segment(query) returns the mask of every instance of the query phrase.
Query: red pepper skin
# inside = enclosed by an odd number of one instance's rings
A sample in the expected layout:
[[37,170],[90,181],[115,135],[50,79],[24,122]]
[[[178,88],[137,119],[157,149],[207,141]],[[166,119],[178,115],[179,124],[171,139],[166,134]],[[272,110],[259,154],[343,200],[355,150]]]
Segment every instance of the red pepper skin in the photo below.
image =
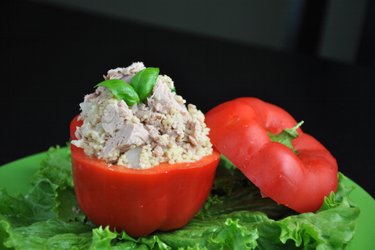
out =
[[75,116],[72,120],[70,124],[70,140],[74,140],[77,139],[75,135],[75,132],[77,128],[78,127],[82,126],[83,122],[84,121],[79,120],[79,115]]
[[299,136],[291,142],[299,154],[294,153],[291,149],[277,142],[271,142],[267,132],[275,134],[280,133],[285,129],[294,127],[297,123],[290,114],[281,108],[254,98],[240,98],[221,104],[209,111],[206,115],[206,123],[210,130],[209,136],[215,148],[233,162],[243,173],[251,181],[260,189],[263,195],[298,212],[312,212],[318,210],[324,201],[324,197],[329,195],[330,191],[336,191],[338,168],[336,160],[324,146],[311,136],[298,129]]
[[[111,229],[124,230],[130,235],[135,237],[147,235],[156,230],[166,231],[182,227],[188,223],[200,209],[206,200],[210,191],[220,156],[215,150],[211,155],[204,157],[200,160],[192,163],[185,163],[171,164],[163,163],[150,169],[138,170],[115,165],[108,166],[104,161],[88,157],[81,148],[71,145],[74,187],[79,206],[89,219],[98,225],[109,225]],[[75,118],[70,126],[75,130],[78,123]]]

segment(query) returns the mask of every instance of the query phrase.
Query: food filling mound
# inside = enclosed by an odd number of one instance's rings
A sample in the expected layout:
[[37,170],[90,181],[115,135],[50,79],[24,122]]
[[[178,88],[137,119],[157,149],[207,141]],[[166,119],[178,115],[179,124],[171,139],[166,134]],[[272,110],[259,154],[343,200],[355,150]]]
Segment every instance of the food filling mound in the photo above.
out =
[[[129,106],[124,100],[117,98],[111,90],[104,86],[98,86],[94,92],[85,96],[84,101],[80,104],[81,112],[78,119],[83,122],[82,126],[78,127],[75,133],[77,139],[70,142],[76,146],[82,148],[87,155],[91,157],[102,159],[109,163],[137,169],[144,169],[159,165],[160,163],[167,162],[171,164],[185,162],[194,162],[212,153],[212,145],[208,137],[209,130],[204,121],[204,114],[192,104],[186,105],[186,101],[181,96],[176,94],[173,81],[168,75],[158,75],[152,91],[144,101]],[[119,79],[124,81],[124,84],[128,84],[136,74],[146,69],[143,63],[137,62],[128,67],[112,69],[104,76],[105,80]]]

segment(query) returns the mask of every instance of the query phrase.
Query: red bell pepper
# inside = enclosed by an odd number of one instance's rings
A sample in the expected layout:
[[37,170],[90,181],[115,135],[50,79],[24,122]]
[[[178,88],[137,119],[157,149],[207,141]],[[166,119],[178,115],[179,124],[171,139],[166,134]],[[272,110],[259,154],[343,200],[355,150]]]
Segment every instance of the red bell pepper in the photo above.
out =
[[332,191],[336,191],[338,169],[336,160],[324,146],[311,136],[305,133],[298,127],[297,131],[299,136],[292,140],[290,147],[278,142],[271,140],[272,135],[279,134],[285,129],[291,128],[297,124],[291,115],[281,108],[254,98],[238,98],[215,107],[206,114],[206,123],[210,130],[209,136],[216,149],[223,154],[259,188],[263,195],[300,213],[314,211],[320,208],[326,196]]
[[[144,236],[156,230],[169,230],[181,227],[188,223],[200,209],[206,200],[210,191],[220,156],[216,151],[196,162],[172,164],[164,163],[149,169],[141,170],[133,169],[115,165],[110,166],[104,161],[86,156],[81,148],[71,145],[74,187],[79,206],[89,219],[96,224],[105,226],[109,225],[111,229],[124,230],[131,236]],[[74,133],[76,127],[81,125],[75,117],[71,124],[71,139],[75,138]]]

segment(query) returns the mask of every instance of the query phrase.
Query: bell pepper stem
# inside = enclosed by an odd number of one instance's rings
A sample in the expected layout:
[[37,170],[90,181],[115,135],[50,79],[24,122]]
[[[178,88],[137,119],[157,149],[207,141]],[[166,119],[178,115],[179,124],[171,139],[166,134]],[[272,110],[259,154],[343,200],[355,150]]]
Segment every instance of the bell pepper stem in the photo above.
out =
[[284,129],[284,130],[277,134],[275,134],[268,132],[269,137],[272,142],[277,142],[282,144],[291,149],[294,153],[298,155],[298,153],[296,149],[294,147],[292,143],[292,140],[298,137],[298,128],[300,128],[304,122],[305,121],[302,121],[298,123],[293,127]]

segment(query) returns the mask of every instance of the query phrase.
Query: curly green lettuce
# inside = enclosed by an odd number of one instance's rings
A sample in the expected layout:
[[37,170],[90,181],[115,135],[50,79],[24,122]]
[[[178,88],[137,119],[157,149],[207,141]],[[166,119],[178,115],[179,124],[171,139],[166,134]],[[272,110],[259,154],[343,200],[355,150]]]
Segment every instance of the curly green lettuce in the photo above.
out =
[[79,209],[75,198],[71,173],[70,154],[68,148],[51,148],[42,162],[40,168],[33,177],[33,186],[27,194],[14,197],[7,194],[6,190],[0,190],[0,249],[141,249],[343,249],[353,237],[355,226],[355,221],[359,214],[359,209],[347,198],[352,188],[345,184],[345,176],[339,174],[339,186],[336,193],[331,193],[325,200],[320,210],[315,213],[309,213],[297,214],[289,209],[277,204],[270,199],[262,198],[258,189],[254,186],[234,167],[224,158],[219,166],[212,191],[208,200],[197,216],[186,226],[180,229],[169,232],[157,232],[146,237],[132,238],[124,232],[113,232],[107,227],[97,227],[91,223]]

